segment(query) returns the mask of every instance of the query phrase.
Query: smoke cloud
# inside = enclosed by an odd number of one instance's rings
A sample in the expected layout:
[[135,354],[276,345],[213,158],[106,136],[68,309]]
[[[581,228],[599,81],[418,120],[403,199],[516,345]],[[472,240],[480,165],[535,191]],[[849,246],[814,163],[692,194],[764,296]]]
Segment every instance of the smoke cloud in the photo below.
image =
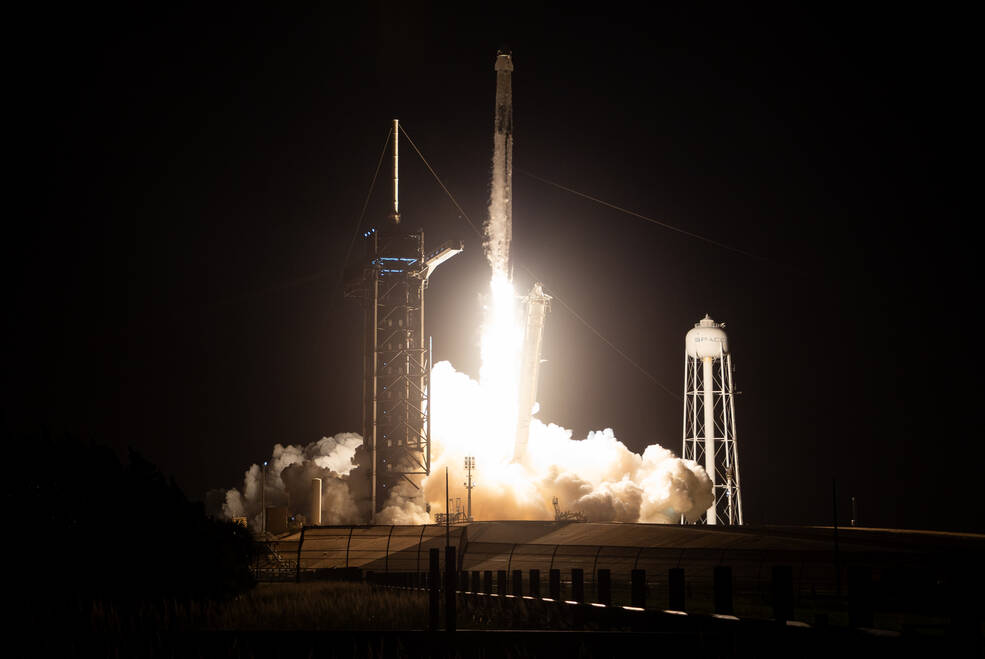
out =
[[[375,520],[381,524],[425,524],[433,521],[423,502],[430,502],[432,513],[445,511],[444,473],[447,466],[452,500],[465,497],[464,457],[475,456],[473,515],[475,519],[545,520],[554,518],[553,498],[557,496],[561,510],[580,512],[591,521],[677,523],[681,516],[694,522],[712,503],[712,484],[704,469],[693,461],[682,460],[655,443],[639,454],[632,452],[608,429],[592,432],[584,439],[573,439],[571,430],[533,418],[526,458],[522,463],[513,461],[513,423],[505,419],[490,402],[497,398],[484,386],[444,361],[433,368],[432,475],[424,481],[424,500],[409,483],[394,488]],[[302,446],[276,444],[268,461],[266,481],[266,505],[288,507],[290,513],[307,515],[311,502],[311,479],[322,478],[322,524],[361,524],[370,520],[369,455],[359,434],[342,433]],[[253,527],[259,527],[261,466],[254,463],[244,474],[243,488],[227,490],[222,508],[223,517],[247,517]]]
[[465,478],[464,457],[476,457],[475,481],[478,485],[473,492],[473,516],[477,519],[553,519],[553,497],[558,497],[560,509],[583,513],[590,521],[678,523],[682,514],[689,521],[695,521],[712,503],[712,484],[704,468],[694,462],[682,460],[658,444],[649,445],[641,455],[631,451],[608,429],[592,432],[582,440],[573,439],[571,430],[533,418],[526,458],[522,463],[513,461],[515,420],[507,424],[488,403],[497,396],[488,394],[484,385],[455,370],[449,362],[440,362],[433,368],[432,476],[425,481],[425,497],[436,513],[444,510],[444,469],[448,467],[453,498],[466,495],[462,483]]
[[[275,444],[266,468],[265,499],[267,506],[286,506],[291,513],[307,515],[311,508],[311,482],[313,478],[322,478],[322,524],[346,524],[363,522],[365,516],[353,494],[349,481],[350,475],[357,465],[355,459],[363,440],[357,433],[341,433],[303,446]],[[221,513],[225,518],[246,517],[252,526],[259,528],[261,507],[260,486],[263,479],[263,467],[255,463],[245,471],[242,489],[234,488],[226,491]]]

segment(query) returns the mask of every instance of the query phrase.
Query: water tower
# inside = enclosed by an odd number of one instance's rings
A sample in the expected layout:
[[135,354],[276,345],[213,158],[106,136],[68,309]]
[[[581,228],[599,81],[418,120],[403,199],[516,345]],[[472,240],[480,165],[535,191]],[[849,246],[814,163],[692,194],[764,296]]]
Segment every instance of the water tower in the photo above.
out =
[[714,502],[698,522],[710,524],[743,524],[738,456],[736,437],[732,360],[723,323],[717,323],[707,315],[686,334],[685,347],[683,457],[704,466],[713,484]]

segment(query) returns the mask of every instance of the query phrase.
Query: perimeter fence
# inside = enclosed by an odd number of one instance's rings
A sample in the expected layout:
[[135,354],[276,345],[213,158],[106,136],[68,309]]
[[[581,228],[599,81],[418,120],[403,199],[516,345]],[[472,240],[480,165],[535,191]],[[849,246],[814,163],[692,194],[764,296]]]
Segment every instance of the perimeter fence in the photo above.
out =
[[[849,591],[869,612],[887,612],[896,617],[926,615],[929,621],[946,615],[955,602],[977,602],[978,579],[959,578],[934,556],[912,552],[807,550],[631,546],[519,542],[469,541],[468,526],[409,525],[305,527],[297,537],[267,543],[255,566],[257,580],[285,580],[304,581],[322,579],[365,580],[381,584],[420,587],[427,585],[429,550],[454,546],[461,591],[522,595],[546,593],[548,575],[557,575],[562,597],[624,605],[634,605],[634,577],[649,606],[669,608],[682,597],[689,611],[716,613],[716,599],[725,579],[736,614],[770,618],[775,607],[778,574],[782,575],[784,592],[789,591],[797,619],[847,618],[850,614]],[[439,551],[439,570],[445,574],[445,551]]]

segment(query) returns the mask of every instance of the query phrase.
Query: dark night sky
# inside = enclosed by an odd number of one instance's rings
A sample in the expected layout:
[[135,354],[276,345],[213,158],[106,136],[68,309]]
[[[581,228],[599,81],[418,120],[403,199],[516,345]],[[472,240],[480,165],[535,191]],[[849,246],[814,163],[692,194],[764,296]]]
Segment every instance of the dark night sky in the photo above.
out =
[[[516,173],[514,180],[514,256],[668,389],[682,389],[683,335],[705,313],[727,323],[740,391],[737,414],[746,519],[753,523],[829,523],[832,479],[837,478],[846,520],[849,495],[858,496],[861,521],[872,525],[983,531],[981,383],[969,338],[980,314],[971,226],[969,144],[967,16],[721,10],[582,13],[567,4],[508,16],[475,16],[380,5],[344,13],[330,6],[298,9],[78,10],[73,14],[22,16],[16,29],[31,46],[15,79],[20,180],[11,255],[7,432],[17,439],[43,429],[140,449],[196,499],[212,488],[240,485],[245,467],[268,456],[273,443],[306,443],[360,426],[359,308],[342,300],[338,275],[390,123],[397,116],[474,222],[484,219],[490,167],[497,47],[513,48],[515,167],[762,257],[753,259],[643,222]],[[540,417],[584,433],[608,426],[634,451],[655,441],[680,451],[681,404],[621,358],[556,303],[546,329]],[[489,274],[475,235],[404,141],[401,152],[401,209],[408,228],[423,227],[429,247],[451,238],[464,239],[467,251],[438,270],[429,287],[426,322],[439,358],[475,376],[481,293]],[[385,164],[362,229],[384,220],[390,192]]]

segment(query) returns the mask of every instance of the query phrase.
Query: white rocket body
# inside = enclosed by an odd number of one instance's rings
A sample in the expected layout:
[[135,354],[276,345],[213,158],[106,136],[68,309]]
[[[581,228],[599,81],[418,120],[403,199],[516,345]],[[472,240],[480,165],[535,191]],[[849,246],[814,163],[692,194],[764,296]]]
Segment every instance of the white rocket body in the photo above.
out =
[[511,82],[513,66],[510,54],[502,51],[498,54],[495,66],[497,83],[494,129],[493,166],[490,197],[489,220],[486,226],[485,245],[487,256],[494,271],[499,270],[508,277],[511,273],[509,259],[512,230],[512,159],[513,139]]

